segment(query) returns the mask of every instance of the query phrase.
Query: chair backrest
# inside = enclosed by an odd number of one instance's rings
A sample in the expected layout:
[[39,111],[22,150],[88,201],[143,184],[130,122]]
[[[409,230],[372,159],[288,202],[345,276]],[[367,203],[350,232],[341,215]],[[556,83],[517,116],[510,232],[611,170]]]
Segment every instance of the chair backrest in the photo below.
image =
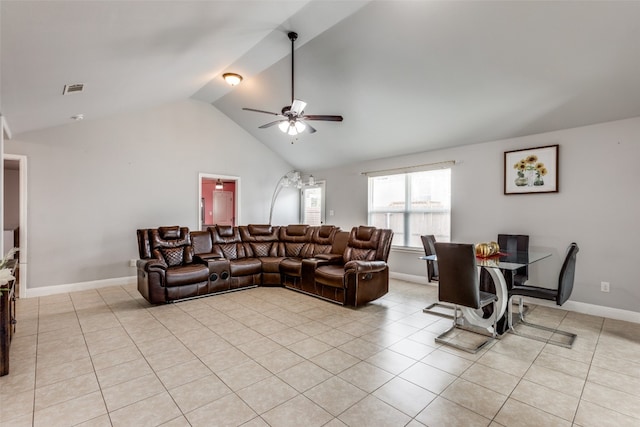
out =
[[[425,254],[427,256],[431,255],[435,255],[435,235],[422,235],[421,238]],[[432,261],[427,263],[428,265],[428,280],[430,281],[435,277],[439,276],[438,266],[437,262]]]
[[577,244],[574,242],[569,245],[566,256],[560,271],[558,286],[558,293],[556,299],[557,305],[562,305],[568,300],[572,292],[574,282],[576,261],[577,255],[579,249]]
[[423,235],[422,234],[421,239],[425,253],[425,255],[429,256],[430,255],[435,255],[435,236],[433,235]]
[[[498,234],[498,240],[497,242],[500,247],[501,252],[511,253],[516,252],[528,252],[529,246],[529,235],[511,234]],[[524,266],[511,273],[521,276],[519,283],[524,283],[528,277],[528,267]],[[512,280],[512,276],[508,275],[508,287],[513,286]]]
[[439,281],[439,300],[443,302],[447,302],[476,309],[480,307],[480,290],[475,249],[474,244],[446,243],[436,242],[434,245],[440,270]]
[[503,234],[498,234],[498,239],[497,243],[499,244],[501,250],[507,252],[528,252],[529,244],[529,235]]

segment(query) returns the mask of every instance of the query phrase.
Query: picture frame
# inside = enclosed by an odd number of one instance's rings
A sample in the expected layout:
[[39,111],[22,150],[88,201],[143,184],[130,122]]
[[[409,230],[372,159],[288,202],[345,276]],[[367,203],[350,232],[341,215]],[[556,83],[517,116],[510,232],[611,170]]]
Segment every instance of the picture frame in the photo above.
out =
[[559,191],[558,171],[558,157],[559,145],[555,145],[543,146],[504,152],[504,195],[520,194],[543,193],[555,193]]

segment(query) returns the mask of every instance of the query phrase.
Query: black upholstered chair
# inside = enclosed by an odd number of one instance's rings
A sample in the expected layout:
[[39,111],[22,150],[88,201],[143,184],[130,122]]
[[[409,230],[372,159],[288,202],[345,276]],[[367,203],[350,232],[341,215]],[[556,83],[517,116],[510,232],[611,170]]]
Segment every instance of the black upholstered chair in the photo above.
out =
[[[573,288],[575,273],[576,259],[579,249],[577,243],[571,243],[568,248],[566,256],[560,270],[557,289],[551,289],[529,285],[515,285],[509,290],[508,317],[508,324],[510,331],[516,334],[540,341],[571,348],[576,336],[576,334],[540,325],[530,323],[525,320],[522,298],[520,300],[518,311],[521,323],[529,327],[545,330],[553,333],[549,339],[536,336],[523,334],[515,330],[513,323],[513,311],[512,300],[514,297],[530,297],[553,301],[559,306],[565,303],[569,298]],[[551,339],[556,334],[568,337],[568,342]]]
[[[422,235],[421,238],[424,250],[426,256],[435,255],[435,235]],[[427,269],[427,279],[429,283],[433,281],[438,281],[439,277],[437,261],[429,260],[426,261]]]
[[478,270],[475,252],[475,246],[471,244],[447,243],[435,243],[435,248],[438,260],[439,270],[439,300],[454,305],[453,326],[437,337],[435,342],[451,346],[474,354],[491,342],[496,337],[496,326],[494,317],[493,330],[488,339],[473,347],[465,346],[454,341],[445,339],[454,329],[462,329],[483,335],[487,334],[463,325],[458,315],[460,306],[478,309],[493,304],[493,311],[496,312],[497,295],[480,290]]

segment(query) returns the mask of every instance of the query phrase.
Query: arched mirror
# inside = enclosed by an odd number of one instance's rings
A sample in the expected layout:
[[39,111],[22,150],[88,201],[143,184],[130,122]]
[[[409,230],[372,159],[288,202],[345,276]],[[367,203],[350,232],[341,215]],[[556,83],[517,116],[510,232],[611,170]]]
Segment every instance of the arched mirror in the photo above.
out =
[[240,224],[240,211],[239,207],[240,191],[240,178],[236,176],[232,176],[209,173],[199,173],[198,189],[199,189],[198,223],[201,230],[205,230],[210,226],[217,224],[222,225],[230,225],[234,226]]

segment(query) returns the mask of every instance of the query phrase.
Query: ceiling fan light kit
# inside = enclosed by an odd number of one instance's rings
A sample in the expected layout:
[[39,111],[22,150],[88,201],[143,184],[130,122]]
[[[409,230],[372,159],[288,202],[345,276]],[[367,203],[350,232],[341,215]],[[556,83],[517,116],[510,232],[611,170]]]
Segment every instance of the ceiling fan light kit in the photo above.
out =
[[231,86],[235,86],[239,84],[243,79],[244,78],[240,75],[235,73],[224,73],[222,77],[225,81],[225,82]]
[[296,32],[289,32],[288,36],[291,42],[291,98],[292,102],[290,106],[286,106],[282,108],[281,113],[276,113],[268,111],[250,108],[243,108],[243,110],[256,112],[278,116],[278,119],[258,127],[262,129],[277,125],[282,132],[291,136],[295,136],[305,131],[312,133],[317,132],[314,127],[305,122],[309,120],[324,121],[343,121],[343,117],[338,115],[304,115],[304,109],[308,103],[295,98],[294,85],[294,43],[298,36]]

